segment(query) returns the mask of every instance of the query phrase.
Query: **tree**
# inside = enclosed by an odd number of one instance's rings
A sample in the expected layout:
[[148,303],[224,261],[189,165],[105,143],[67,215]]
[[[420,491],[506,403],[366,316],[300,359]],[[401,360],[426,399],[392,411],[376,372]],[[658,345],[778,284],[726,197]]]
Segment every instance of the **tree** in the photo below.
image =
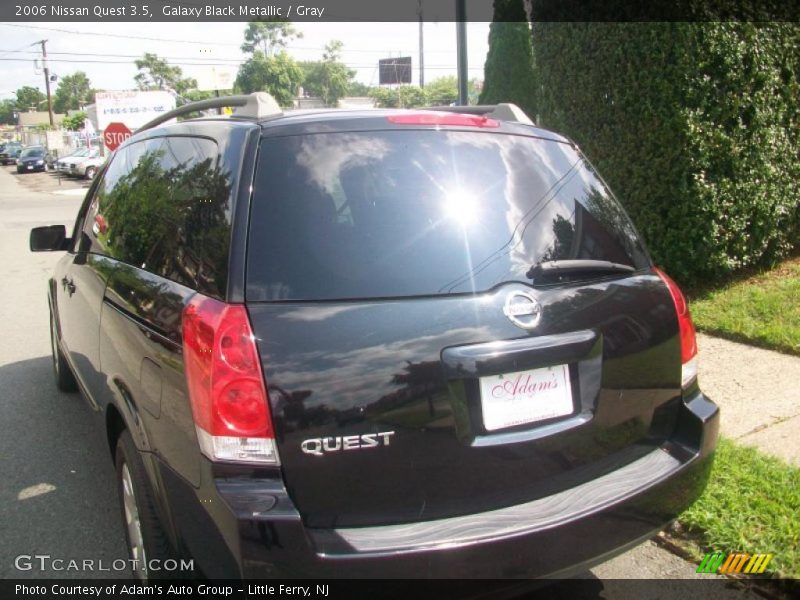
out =
[[351,80],[348,86],[347,96],[357,96],[359,97],[368,96],[372,88],[368,85],[354,80]]
[[269,92],[281,106],[288,107],[292,105],[303,79],[302,71],[295,61],[285,52],[281,52],[273,56],[267,57],[260,50],[256,50],[251,58],[241,65],[237,77],[235,86],[242,93],[250,93],[260,91]]
[[304,89],[311,95],[322,98],[327,106],[337,106],[339,99],[347,95],[350,83],[355,75],[355,71],[349,69],[343,64],[339,62],[340,52],[343,46],[342,42],[335,39],[326,45],[322,62],[303,63],[306,72],[303,82]]
[[493,21],[490,27],[489,40],[489,48],[484,69],[484,86],[479,98],[479,104],[494,104],[502,102],[509,102],[517,104],[533,119],[536,115],[536,77],[531,34],[522,0],[495,0]]
[[55,94],[53,102],[53,110],[57,113],[65,113],[69,110],[74,110],[79,109],[86,105],[91,103],[95,91],[91,87],[90,81],[85,73],[80,70],[70,75],[67,75],[60,79]]
[[140,72],[133,77],[140,90],[164,90],[169,88],[181,95],[192,89],[197,87],[197,81],[191,78],[184,78],[180,67],[169,65],[166,60],[161,59],[154,53],[145,53],[142,59],[138,59],[134,61],[137,68]]
[[[453,104],[458,101],[458,80],[456,76],[445,76],[436,79],[426,84],[425,89],[428,101],[431,106],[445,106]],[[479,83],[477,79],[472,79],[468,81],[467,89],[468,93],[468,104],[476,104],[479,96]]]
[[87,116],[86,112],[78,112],[71,115],[65,117],[62,122],[63,127],[68,130],[73,131],[78,131],[83,129]]
[[297,31],[289,20],[279,18],[272,20],[258,20],[249,22],[244,34],[245,42],[240,46],[243,52],[254,54],[259,50],[267,57],[274,55],[277,51],[286,47],[289,41],[296,38],[302,38],[303,34]]
[[0,124],[11,125],[16,125],[16,119],[14,115],[17,111],[16,102],[13,100],[8,99],[0,101]]
[[375,100],[378,107],[387,108],[408,108],[424,106],[428,103],[427,98],[426,91],[418,86],[407,85],[403,85],[396,88],[377,87],[371,90],[369,95]]
[[445,76],[436,79],[428,83],[425,87],[425,91],[432,106],[446,106],[452,104],[458,100],[458,81],[456,76]]
[[46,96],[38,88],[30,86],[23,86],[16,91],[16,107],[19,111],[26,112],[33,106],[35,110],[39,110],[41,104],[46,101]]

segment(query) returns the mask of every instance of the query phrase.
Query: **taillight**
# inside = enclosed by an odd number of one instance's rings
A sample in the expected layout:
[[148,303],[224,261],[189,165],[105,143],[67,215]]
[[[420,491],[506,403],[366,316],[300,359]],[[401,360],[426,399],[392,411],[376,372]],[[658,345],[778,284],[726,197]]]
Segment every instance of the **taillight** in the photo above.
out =
[[279,464],[266,389],[254,338],[245,307],[226,303],[196,293],[185,307],[182,317],[184,362],[189,395],[201,451],[212,460]]
[[392,115],[387,117],[388,121],[395,124],[406,125],[430,125],[453,126],[461,126],[485,128],[494,128],[499,127],[499,122],[493,119],[478,115],[459,114],[429,111]]
[[678,320],[681,351],[682,373],[682,387],[686,388],[697,376],[697,353],[696,332],[686,299],[677,284],[661,270],[656,268],[655,271],[668,287],[676,310]]

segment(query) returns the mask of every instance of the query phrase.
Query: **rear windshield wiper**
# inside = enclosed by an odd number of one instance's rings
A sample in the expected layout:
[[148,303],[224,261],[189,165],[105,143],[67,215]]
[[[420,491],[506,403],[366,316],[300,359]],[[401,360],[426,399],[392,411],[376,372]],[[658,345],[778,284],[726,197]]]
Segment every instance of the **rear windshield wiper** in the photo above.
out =
[[526,276],[534,281],[543,280],[559,281],[584,276],[598,276],[635,273],[635,269],[633,266],[607,261],[588,259],[579,259],[577,260],[556,260],[539,262],[528,270]]

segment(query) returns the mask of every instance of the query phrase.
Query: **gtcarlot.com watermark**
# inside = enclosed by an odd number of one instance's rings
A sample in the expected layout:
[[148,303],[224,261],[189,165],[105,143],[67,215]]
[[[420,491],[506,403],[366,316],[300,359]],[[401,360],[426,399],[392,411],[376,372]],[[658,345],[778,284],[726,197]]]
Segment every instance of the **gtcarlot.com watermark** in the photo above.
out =
[[15,557],[14,566],[19,571],[78,572],[98,573],[111,572],[132,572],[146,569],[150,574],[172,572],[194,572],[194,567],[193,559],[188,560],[182,559],[152,559],[144,562],[134,559],[117,559],[110,561],[99,559],[83,559],[61,558],[43,554],[23,554]]

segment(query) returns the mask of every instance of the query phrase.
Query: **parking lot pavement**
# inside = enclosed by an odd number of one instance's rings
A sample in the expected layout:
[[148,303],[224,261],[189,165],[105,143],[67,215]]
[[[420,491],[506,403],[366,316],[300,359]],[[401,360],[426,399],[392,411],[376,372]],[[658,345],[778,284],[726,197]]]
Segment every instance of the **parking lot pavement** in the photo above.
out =
[[19,555],[49,555],[54,558],[103,560],[107,565],[114,559],[127,557],[113,482],[114,470],[101,425],[78,394],[60,394],[53,385],[47,315],[46,282],[61,253],[29,253],[28,238],[30,228],[42,224],[72,224],[83,197],[29,191],[34,184],[50,190],[59,186],[48,173],[17,175],[13,167],[0,167],[0,271],[4,304],[0,321],[0,421],[3,425],[0,447],[0,577],[68,577],[115,576],[115,572],[19,571],[14,566]]
[[25,173],[17,173],[15,166],[0,166],[0,169],[13,177],[25,190],[33,192],[54,193],[66,195],[73,195],[82,197],[91,184],[90,180],[74,178],[53,171]]
[[[0,322],[0,423],[4,424],[0,442],[0,522],[0,577],[70,577],[79,578],[124,576],[128,573],[79,571],[18,571],[14,565],[16,556],[45,554],[55,558],[103,561],[105,565],[127,557],[114,484],[114,471],[101,421],[78,394],[59,394],[52,381],[46,293],[46,283],[61,253],[29,253],[28,244],[29,230],[37,225],[64,224],[70,229],[82,200],[85,182],[63,180],[60,187],[56,177],[48,173],[17,175],[13,167],[0,167],[0,279],[3,283],[4,308]],[[695,578],[695,566],[648,542],[594,569],[585,576],[598,582],[591,590],[601,592],[598,598],[620,597],[612,593],[617,578]],[[739,599],[752,597],[736,590],[719,598]],[[78,195],[57,194],[66,189],[78,190]],[[640,597],[648,597],[643,587]]]

